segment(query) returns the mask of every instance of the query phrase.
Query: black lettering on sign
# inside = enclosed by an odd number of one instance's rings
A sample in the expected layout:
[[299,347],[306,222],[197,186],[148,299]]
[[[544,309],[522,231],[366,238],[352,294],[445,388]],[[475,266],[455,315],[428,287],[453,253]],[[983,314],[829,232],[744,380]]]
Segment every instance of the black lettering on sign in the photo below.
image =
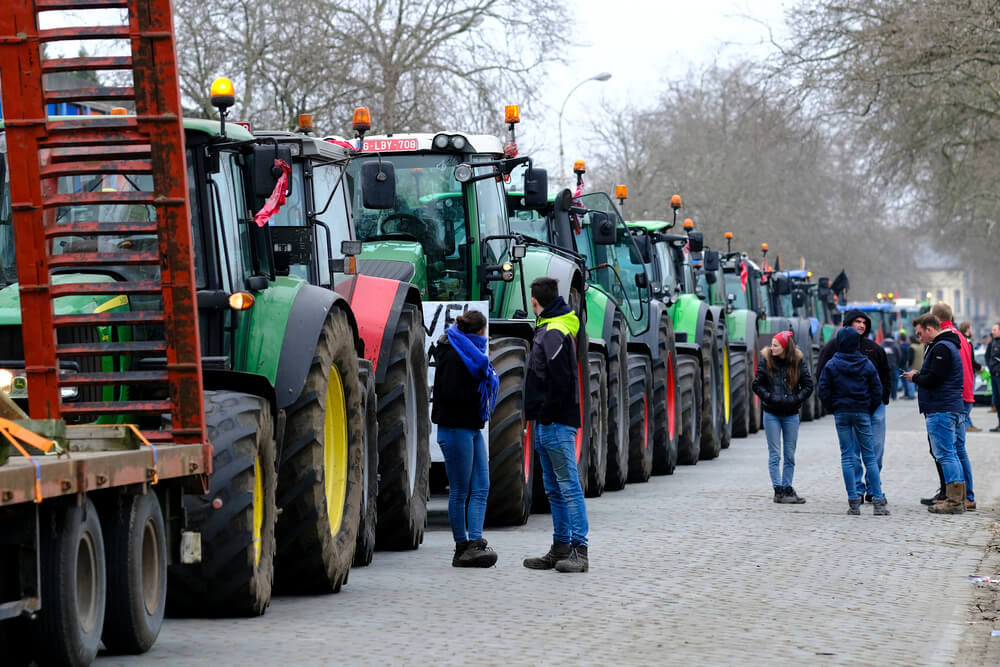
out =
[[443,308],[443,305],[438,305],[435,310],[430,322],[430,326],[424,325],[425,333],[429,336],[433,334],[437,326],[437,323]]

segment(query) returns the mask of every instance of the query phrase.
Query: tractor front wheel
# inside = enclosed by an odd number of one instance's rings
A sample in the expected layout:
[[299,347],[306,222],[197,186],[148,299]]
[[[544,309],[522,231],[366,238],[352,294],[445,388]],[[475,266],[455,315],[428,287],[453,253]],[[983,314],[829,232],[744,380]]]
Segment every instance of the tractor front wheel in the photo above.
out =
[[607,378],[606,362],[603,351],[594,351],[589,354],[589,384],[591,396],[591,428],[589,462],[587,473],[587,481],[586,494],[591,497],[599,497],[604,491],[607,467],[608,407]]
[[652,413],[653,405],[653,380],[650,359],[642,355],[635,354],[628,357],[629,424],[629,454],[628,483],[643,483],[648,481],[652,471],[654,439]]
[[497,337],[489,340],[490,358],[500,381],[495,409],[489,423],[489,453],[490,487],[487,502],[486,521],[491,526],[521,525],[526,522],[532,507],[535,460],[531,424],[524,419],[524,384],[526,379],[529,349],[528,343],[522,339],[513,337]]

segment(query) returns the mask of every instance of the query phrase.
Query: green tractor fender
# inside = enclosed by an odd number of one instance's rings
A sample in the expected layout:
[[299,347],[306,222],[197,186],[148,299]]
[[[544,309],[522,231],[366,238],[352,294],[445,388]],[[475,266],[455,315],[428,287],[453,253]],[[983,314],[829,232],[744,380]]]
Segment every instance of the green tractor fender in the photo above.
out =
[[752,310],[740,309],[726,315],[726,319],[729,336],[730,347],[741,349],[752,348],[756,346],[757,330],[757,316]]
[[616,306],[609,296],[602,290],[593,286],[589,286],[585,293],[588,320],[587,318],[586,329],[590,344],[604,350],[611,335]]
[[674,304],[669,308],[674,324],[675,334],[678,340],[678,350],[687,349],[685,345],[699,350],[702,342],[703,330],[705,321],[710,315],[708,306],[693,294],[682,294]]
[[246,370],[250,373],[258,373],[273,383],[276,409],[284,409],[299,398],[314,356],[315,348],[328,313],[335,308],[344,309],[351,326],[358,355],[365,353],[354,315],[347,300],[341,294],[327,289],[306,284],[300,281],[280,280],[256,296],[249,329]]

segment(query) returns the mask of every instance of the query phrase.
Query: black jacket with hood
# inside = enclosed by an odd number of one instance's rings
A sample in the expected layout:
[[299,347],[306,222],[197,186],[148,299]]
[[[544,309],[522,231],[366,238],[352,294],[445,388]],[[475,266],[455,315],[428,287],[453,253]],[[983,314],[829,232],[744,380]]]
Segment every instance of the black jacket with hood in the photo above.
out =
[[554,423],[580,428],[581,423],[576,342],[581,322],[562,297],[557,297],[538,317],[534,340],[530,354],[524,392],[524,408],[525,418],[547,426]]
[[790,416],[798,413],[803,403],[813,391],[814,383],[801,350],[796,349],[793,363],[798,364],[799,376],[796,387],[790,387],[788,381],[788,363],[782,357],[774,358],[775,374],[771,375],[768,370],[768,362],[773,357],[769,346],[761,351],[762,359],[758,366],[751,388],[762,400],[764,410],[776,416]]
[[[890,399],[892,376],[887,357],[883,349],[868,337],[872,325],[870,317],[863,311],[854,309],[846,311],[842,320],[845,327],[849,327],[856,318],[861,317],[866,321],[865,335],[861,337],[859,351],[869,359],[875,368],[882,387],[881,403],[888,405]],[[821,349],[817,365],[817,379],[821,376],[824,367],[837,351],[837,337],[835,336]]]
[[818,386],[818,396],[828,411],[835,413],[874,413],[879,405],[883,391],[875,367],[865,355],[859,352],[859,342],[864,339],[852,328],[846,327],[838,331],[834,341],[838,347],[835,353],[825,365],[820,375]]
[[964,373],[961,356],[959,334],[953,330],[945,329],[938,334],[927,348],[922,366],[913,379],[918,388],[918,405],[922,414],[945,412],[964,413],[966,405],[963,399]]
[[986,366],[992,376],[1000,376],[1000,339],[992,338],[986,348],[985,357]]
[[433,350],[435,366],[431,420],[440,427],[479,430],[486,424],[480,417],[480,404],[479,383],[470,372],[462,359],[449,341],[447,332],[437,340]]

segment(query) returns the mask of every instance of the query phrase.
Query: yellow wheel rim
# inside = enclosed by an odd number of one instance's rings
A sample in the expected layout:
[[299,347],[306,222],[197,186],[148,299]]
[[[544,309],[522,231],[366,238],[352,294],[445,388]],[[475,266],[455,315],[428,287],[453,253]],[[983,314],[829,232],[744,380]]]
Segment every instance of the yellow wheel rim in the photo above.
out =
[[262,549],[262,531],[264,516],[264,497],[261,473],[261,462],[259,457],[255,460],[254,471],[253,496],[253,513],[252,517],[253,525],[253,535],[254,565],[257,566],[260,561]]
[[726,348],[723,353],[723,375],[724,397],[724,410],[725,420],[727,424],[730,422],[730,412],[731,408],[730,403],[731,399],[730,392],[730,376],[728,350]]
[[338,368],[333,366],[330,372],[326,397],[324,428],[324,479],[326,503],[331,534],[336,535],[340,529],[347,489],[348,443],[346,404],[343,382]]

